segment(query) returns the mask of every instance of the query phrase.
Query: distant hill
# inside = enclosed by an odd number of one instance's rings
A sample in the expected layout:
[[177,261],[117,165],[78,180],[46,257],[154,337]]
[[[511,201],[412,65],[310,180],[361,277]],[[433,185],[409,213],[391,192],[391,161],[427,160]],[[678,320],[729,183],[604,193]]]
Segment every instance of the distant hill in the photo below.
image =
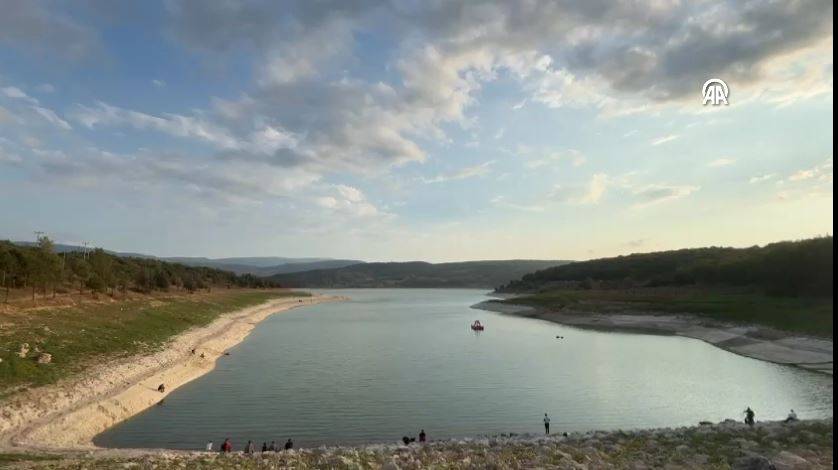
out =
[[445,263],[409,262],[366,263],[331,269],[323,269],[270,276],[269,278],[287,287],[331,288],[370,287],[405,287],[414,288],[427,287],[494,288],[535,270],[568,263],[560,260],[501,260]]
[[[303,258],[275,257],[240,257],[218,258],[194,257],[159,257],[140,253],[128,252],[117,252],[109,250],[103,250],[107,253],[115,256],[144,259],[152,259],[181,264],[193,267],[205,267],[233,272],[238,275],[247,274],[264,277],[282,273],[289,273],[312,270],[337,268],[362,263],[364,261],[354,260],[309,257]],[[92,251],[92,247],[86,248],[78,245],[60,244],[54,244],[55,253],[65,253],[80,252],[85,250]],[[20,246],[35,246],[33,242],[18,241],[13,243]]]
[[338,259],[317,259],[313,261],[304,261],[308,258],[295,259],[291,258],[273,258],[287,260],[283,263],[264,266],[245,264],[241,262],[224,262],[228,261],[242,260],[246,261],[254,258],[235,258],[217,259],[195,258],[162,258],[167,261],[180,263],[189,266],[200,266],[226,270],[239,274],[251,274],[256,276],[265,277],[277,274],[298,272],[322,269],[338,268],[363,263],[363,261]]
[[565,288],[591,288],[593,283],[606,288],[636,287],[681,286],[697,284],[713,286],[756,286],[773,295],[831,297],[833,293],[833,238],[829,236],[814,239],[773,243],[763,247],[737,248],[712,247],[636,254],[571,263],[534,272],[501,287],[498,292],[536,292]]
[[218,258],[194,257],[166,257],[165,259],[169,261],[182,263],[188,265],[214,265],[218,264],[246,266],[263,268],[272,267],[280,265],[304,263],[311,263],[332,260],[329,258],[316,258],[312,257],[308,258],[270,257],[240,257]]

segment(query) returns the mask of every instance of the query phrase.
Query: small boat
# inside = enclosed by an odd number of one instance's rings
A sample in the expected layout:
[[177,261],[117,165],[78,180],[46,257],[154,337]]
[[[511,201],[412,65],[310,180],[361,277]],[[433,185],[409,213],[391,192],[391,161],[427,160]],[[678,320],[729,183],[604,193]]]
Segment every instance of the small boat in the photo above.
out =
[[481,324],[479,320],[475,320],[473,324],[471,325],[471,329],[475,331],[482,331],[484,330],[484,326]]

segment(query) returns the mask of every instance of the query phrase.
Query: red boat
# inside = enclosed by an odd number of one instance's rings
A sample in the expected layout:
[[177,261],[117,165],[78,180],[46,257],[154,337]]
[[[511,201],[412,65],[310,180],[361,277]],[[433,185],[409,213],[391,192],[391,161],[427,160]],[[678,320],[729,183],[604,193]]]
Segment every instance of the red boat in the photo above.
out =
[[471,329],[475,331],[482,331],[484,330],[484,326],[481,324],[479,320],[475,320],[473,324],[471,325]]

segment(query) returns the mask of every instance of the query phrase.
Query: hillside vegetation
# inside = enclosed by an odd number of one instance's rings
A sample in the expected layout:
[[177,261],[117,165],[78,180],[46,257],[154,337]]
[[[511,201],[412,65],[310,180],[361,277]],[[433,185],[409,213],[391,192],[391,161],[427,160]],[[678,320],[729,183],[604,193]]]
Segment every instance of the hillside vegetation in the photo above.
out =
[[782,242],[742,249],[714,247],[639,254],[572,263],[531,273],[498,289],[501,292],[536,292],[558,288],[620,288],[700,285],[707,286],[745,286],[758,288],[768,295],[797,297],[801,296],[833,297],[833,240],[830,236],[800,241]]
[[250,275],[237,275],[231,272],[207,267],[192,267],[155,259],[123,257],[98,249],[89,252],[75,251],[56,252],[54,243],[48,237],[41,237],[36,245],[23,246],[6,241],[0,241],[0,288],[5,289],[1,300],[6,303],[13,293],[28,292],[33,301],[38,296],[53,296],[73,290],[95,294],[109,293],[111,296],[131,290],[139,292],[165,291],[171,288],[178,290],[193,291],[200,289],[210,289],[214,286],[237,287],[277,287],[276,283]]
[[727,248],[702,248],[640,254],[572,263],[531,273],[498,289],[499,292],[522,294],[505,302],[526,305],[553,312],[616,314],[650,313],[667,314],[689,314],[715,322],[766,326],[773,329],[823,337],[832,337],[833,323],[832,281],[832,236],[801,241],[775,243],[766,246],[741,249]]
[[344,288],[394,287],[415,288],[446,288],[450,287],[469,288],[494,288],[535,270],[567,263],[567,261],[533,260],[504,260],[500,261],[481,261],[448,263],[406,262],[374,263],[359,264],[335,269],[324,269],[295,273],[275,275],[268,278],[285,286],[295,287]]
[[[259,304],[276,297],[306,295],[297,292],[275,289],[224,289],[192,293],[155,291],[147,293],[128,292],[127,298],[104,296],[95,301],[88,297],[82,301],[75,295],[62,296],[62,304],[50,304],[50,298],[40,303],[48,304],[32,307],[3,305],[0,311],[0,399],[22,388],[47,384],[81,371],[93,364],[134,354],[154,352],[173,336],[192,328],[208,324],[224,313]],[[50,361],[47,365],[39,362],[44,353],[49,354]]]

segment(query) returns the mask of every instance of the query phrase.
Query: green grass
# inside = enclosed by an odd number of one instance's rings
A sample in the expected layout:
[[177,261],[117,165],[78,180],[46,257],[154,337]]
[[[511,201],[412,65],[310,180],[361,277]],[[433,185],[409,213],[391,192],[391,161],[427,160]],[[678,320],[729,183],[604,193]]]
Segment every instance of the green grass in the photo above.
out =
[[[82,370],[92,363],[158,349],[170,338],[192,327],[206,325],[223,313],[262,303],[270,298],[301,294],[287,291],[248,291],[235,290],[217,292],[212,294],[126,301],[103,304],[86,304],[78,307],[60,308],[14,312],[0,315],[0,399],[21,387],[45,385]],[[20,358],[17,354],[22,343],[52,354],[52,364],[39,365],[35,359],[36,354],[30,352],[30,357]]]
[[663,313],[687,313],[713,320],[746,324],[759,324],[781,330],[831,338],[833,325],[833,299],[774,297],[754,292],[730,292],[701,289],[646,289],[627,290],[554,290],[514,299],[508,302],[552,309],[571,308],[575,310],[602,313],[610,313],[640,311]]

